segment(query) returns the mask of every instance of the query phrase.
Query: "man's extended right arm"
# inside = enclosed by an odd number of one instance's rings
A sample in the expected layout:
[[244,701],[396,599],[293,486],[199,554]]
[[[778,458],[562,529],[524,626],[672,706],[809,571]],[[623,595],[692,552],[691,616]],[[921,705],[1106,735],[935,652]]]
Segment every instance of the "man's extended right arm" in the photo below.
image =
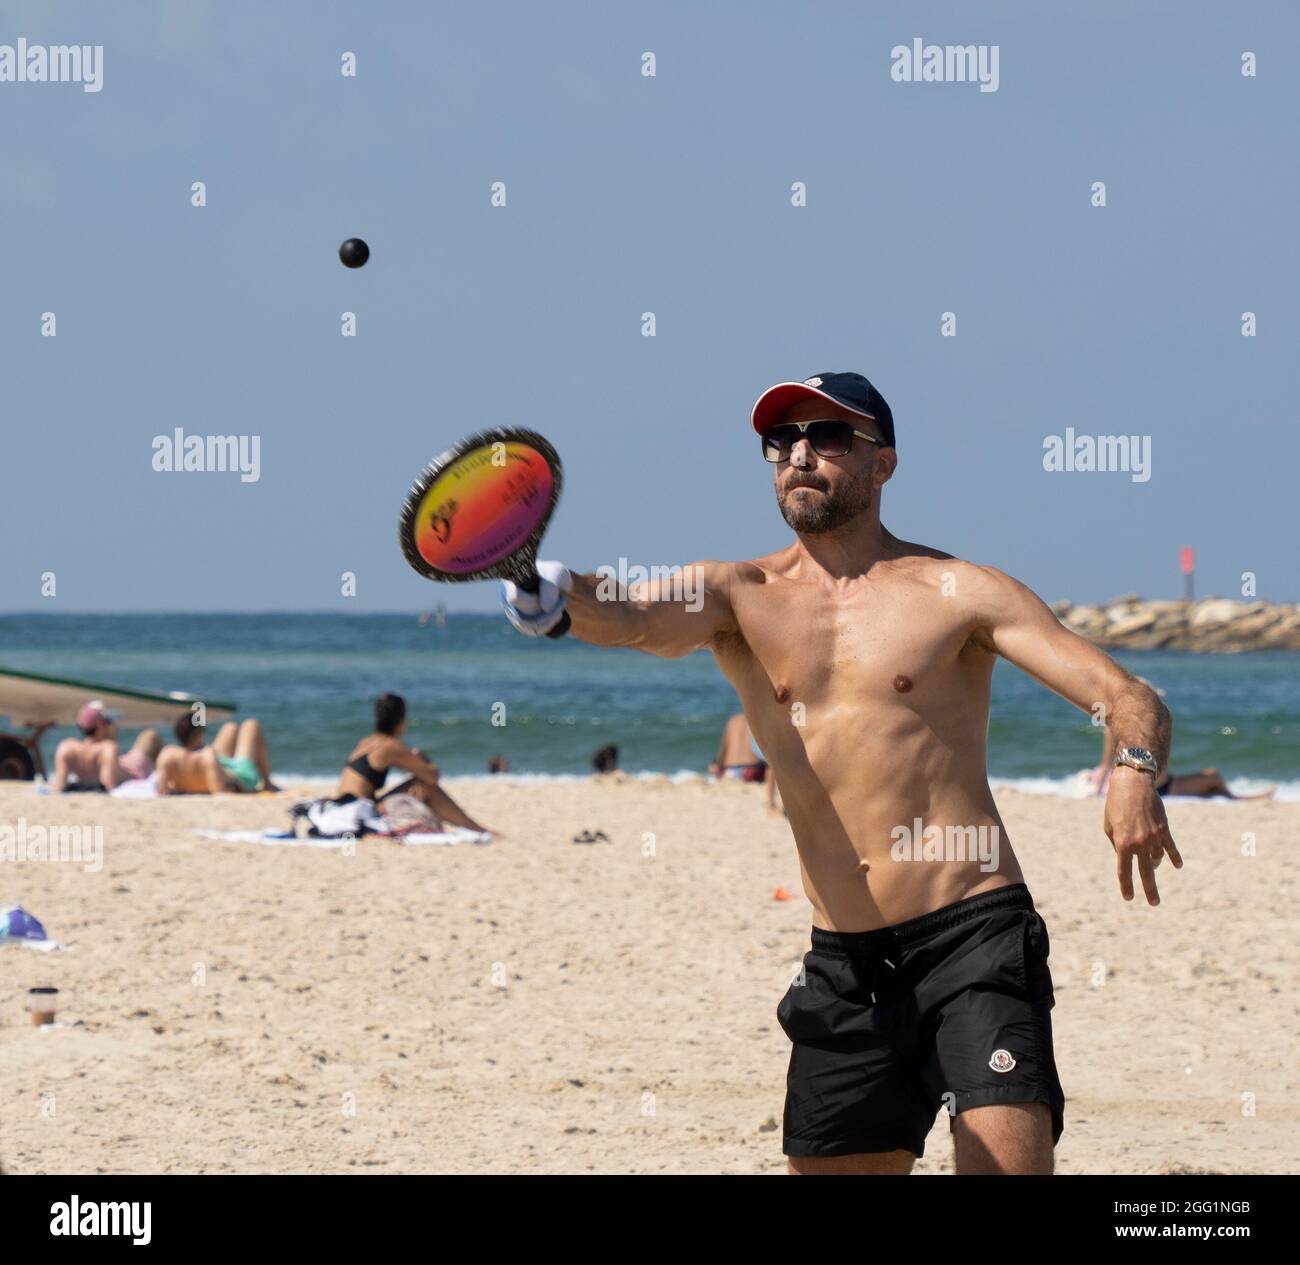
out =
[[[553,581],[542,600],[548,617],[566,608],[572,621],[570,633],[589,644],[632,648],[661,657],[676,658],[708,646],[715,636],[735,629],[731,598],[734,564],[718,562],[694,562],[675,575],[624,585],[616,575],[578,575],[554,570],[556,564],[538,564],[539,573],[553,575]],[[503,601],[517,628],[536,618],[537,600],[508,585],[503,586]]]

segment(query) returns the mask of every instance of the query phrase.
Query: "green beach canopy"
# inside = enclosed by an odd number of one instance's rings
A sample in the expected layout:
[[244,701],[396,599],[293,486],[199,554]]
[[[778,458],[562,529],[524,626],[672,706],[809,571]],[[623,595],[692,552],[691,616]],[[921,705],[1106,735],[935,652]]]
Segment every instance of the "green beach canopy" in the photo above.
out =
[[203,702],[211,719],[228,718],[236,709],[236,703],[209,699],[176,691],[160,693],[74,679],[48,676],[0,667],[0,715],[6,716],[12,724],[24,726],[52,725],[74,725],[78,711],[89,701],[101,701],[107,710],[118,713],[120,723],[127,726],[171,724],[197,702]]

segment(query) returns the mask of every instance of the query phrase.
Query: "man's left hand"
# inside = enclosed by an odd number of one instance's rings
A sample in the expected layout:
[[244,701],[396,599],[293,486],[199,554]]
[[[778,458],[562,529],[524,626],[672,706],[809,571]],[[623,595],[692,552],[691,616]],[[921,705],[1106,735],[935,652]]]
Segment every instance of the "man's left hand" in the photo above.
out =
[[1182,868],[1183,862],[1171,835],[1163,803],[1155,788],[1154,775],[1120,765],[1112,770],[1104,813],[1104,829],[1116,852],[1119,883],[1123,900],[1134,900],[1132,865],[1136,859],[1148,905],[1155,906],[1160,902],[1154,872],[1167,852],[1175,868]]

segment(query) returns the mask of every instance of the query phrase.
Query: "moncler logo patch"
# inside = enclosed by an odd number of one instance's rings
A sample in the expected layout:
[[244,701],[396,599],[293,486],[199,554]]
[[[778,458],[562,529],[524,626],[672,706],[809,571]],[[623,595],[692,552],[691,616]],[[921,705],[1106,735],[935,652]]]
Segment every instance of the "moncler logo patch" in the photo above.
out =
[[813,377],[803,381],[804,385],[808,385],[812,387],[820,387],[822,384],[822,379],[819,377]]
[[1000,1073],[1008,1073],[1016,1066],[1016,1061],[1006,1049],[996,1049],[989,1060],[990,1069]]

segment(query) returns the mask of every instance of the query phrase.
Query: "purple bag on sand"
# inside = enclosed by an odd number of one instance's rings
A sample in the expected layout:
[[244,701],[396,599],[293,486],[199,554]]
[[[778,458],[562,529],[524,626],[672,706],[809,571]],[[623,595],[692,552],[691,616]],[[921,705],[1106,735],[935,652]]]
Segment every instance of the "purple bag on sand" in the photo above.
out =
[[17,905],[9,907],[0,907],[0,942],[7,940],[31,940],[42,941],[47,939],[46,932],[38,920]]

